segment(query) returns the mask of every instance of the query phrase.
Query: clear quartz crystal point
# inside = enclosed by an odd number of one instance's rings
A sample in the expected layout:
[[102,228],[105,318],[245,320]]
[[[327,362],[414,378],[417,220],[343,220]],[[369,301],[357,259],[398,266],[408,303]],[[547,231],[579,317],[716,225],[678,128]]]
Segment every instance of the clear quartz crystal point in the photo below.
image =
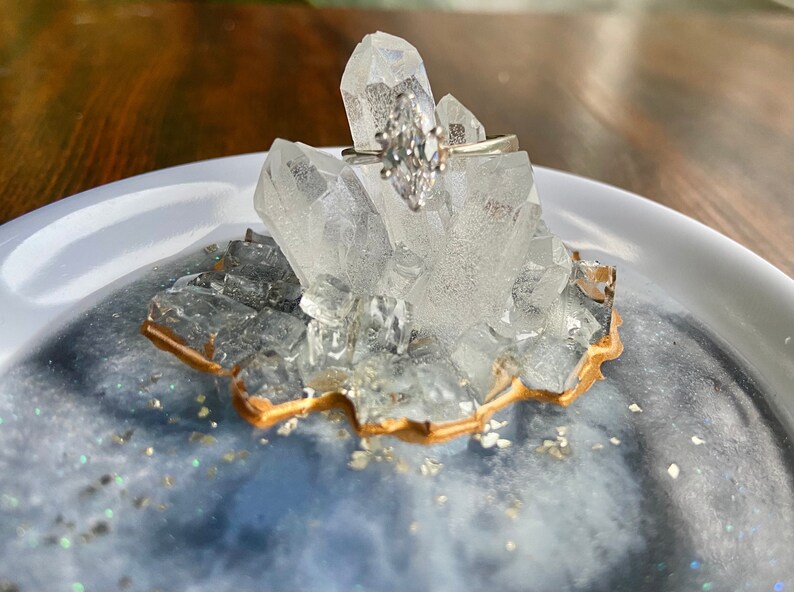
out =
[[272,146],[263,167],[254,197],[255,208],[273,235],[303,285],[309,285],[321,274],[330,274],[345,280],[359,293],[371,293],[392,250],[385,226],[365,189],[350,167],[340,160],[309,146],[277,139]]
[[552,306],[572,280],[573,262],[566,248],[560,239],[549,231],[545,224],[541,220],[533,237],[525,260],[511,290],[511,308],[509,312],[510,321],[517,333],[539,330]]
[[443,342],[450,344],[467,328],[481,320],[495,321],[502,317],[504,306],[518,271],[526,256],[532,236],[540,218],[541,209],[528,157],[525,151],[491,157],[471,158],[468,198],[457,213],[444,243],[432,264],[420,300],[414,303],[417,323],[426,329],[434,331]]
[[383,32],[378,32],[366,36],[356,47],[348,62],[342,77],[341,90],[355,149],[360,150],[377,150],[381,148],[376,141],[376,134],[384,130],[396,100],[400,94],[411,93],[425,119],[424,132],[429,131],[434,125],[434,101],[422,58],[417,50],[405,40]]
[[448,145],[456,145],[480,142],[486,139],[485,128],[472,112],[450,94],[446,94],[438,103],[436,110],[436,119],[446,132],[446,141]]
[[426,271],[426,265],[423,259],[409,249],[402,243],[398,243],[395,248],[393,256],[387,263],[377,285],[377,293],[401,299],[408,299],[420,279]]
[[358,166],[357,171],[376,208],[380,212],[393,246],[402,245],[427,263],[445,239],[446,228],[443,222],[449,220],[451,214],[442,217],[439,213],[426,207],[416,211],[411,210],[395,189],[392,183],[383,179],[381,175],[382,166],[378,164]]

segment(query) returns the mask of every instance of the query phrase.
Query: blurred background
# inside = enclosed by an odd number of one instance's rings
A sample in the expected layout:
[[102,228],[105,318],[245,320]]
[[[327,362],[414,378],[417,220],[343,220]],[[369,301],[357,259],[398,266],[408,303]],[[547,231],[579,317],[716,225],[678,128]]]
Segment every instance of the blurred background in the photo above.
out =
[[[344,7],[364,9],[409,10],[430,10],[472,12],[532,12],[537,11],[552,12],[589,11],[671,11],[778,10],[794,8],[794,0],[187,0],[197,4],[293,4],[317,7]],[[99,4],[112,5],[141,3],[139,0],[1,0],[0,10],[7,13],[25,11],[32,6],[48,4],[54,6],[76,2],[80,4]],[[166,3],[181,0],[157,0],[162,3]]]
[[676,209],[724,233],[794,276],[794,11],[789,0],[307,0],[290,2],[207,0],[0,0],[0,223],[66,196],[140,173],[199,160],[266,150],[277,136],[320,146],[348,146],[351,140],[339,90],[342,71],[354,47],[366,33],[382,30],[408,39],[423,55],[436,100],[451,92],[481,119],[489,133],[516,133],[534,164],[567,171],[624,188]]
[[710,10],[717,11],[737,9],[752,9],[775,10],[794,6],[794,0],[490,0],[308,0],[307,3],[316,6],[345,6],[365,8],[408,9],[431,9],[455,11],[500,12],[534,11],[557,12],[585,10],[592,11],[605,11],[609,10],[626,11],[671,10]]

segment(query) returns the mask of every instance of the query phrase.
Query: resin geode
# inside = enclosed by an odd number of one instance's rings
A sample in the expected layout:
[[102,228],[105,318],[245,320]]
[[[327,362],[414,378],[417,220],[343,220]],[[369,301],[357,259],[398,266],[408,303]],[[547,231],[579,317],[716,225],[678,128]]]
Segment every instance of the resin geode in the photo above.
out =
[[[482,430],[494,412],[519,399],[533,399],[567,405],[601,377],[600,364],[621,354],[617,313],[612,309],[616,270],[574,257],[541,220],[541,206],[527,152],[448,159],[445,172],[432,180],[424,208],[411,211],[395,184],[381,178],[380,164],[352,166],[312,146],[276,139],[267,155],[253,201],[272,238],[249,231],[245,241],[232,241],[216,269],[185,278],[153,298],[142,331],[156,344],[198,369],[230,376],[234,405],[249,422],[264,427],[306,412],[341,409],[360,435],[394,435],[405,440],[431,444]],[[375,135],[385,127],[395,100],[411,91],[425,121],[445,128],[449,144],[478,142],[486,137],[480,121],[450,94],[435,105],[420,55],[407,41],[382,33],[367,36],[351,55],[342,80],[342,93],[356,149],[376,149]]]

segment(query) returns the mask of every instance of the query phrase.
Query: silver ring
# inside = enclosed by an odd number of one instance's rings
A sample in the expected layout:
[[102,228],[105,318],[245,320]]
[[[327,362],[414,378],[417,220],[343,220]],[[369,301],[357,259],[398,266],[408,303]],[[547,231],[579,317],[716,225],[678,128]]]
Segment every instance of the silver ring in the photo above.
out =
[[[488,136],[485,140],[479,142],[446,146],[442,145],[446,152],[446,158],[457,156],[491,156],[519,151],[518,139],[515,134],[505,134],[503,135]],[[383,161],[384,150],[362,150],[358,151],[352,147],[342,150],[342,158],[350,165],[366,165],[379,163]]]
[[376,139],[381,146],[380,150],[356,150],[350,147],[342,151],[343,160],[352,165],[382,164],[381,177],[390,180],[397,193],[406,201],[412,210],[419,210],[430,194],[438,176],[445,171],[447,160],[452,157],[491,156],[515,152],[520,148],[516,134],[489,136],[483,141],[468,144],[446,145],[446,131],[439,125],[425,132],[425,117],[420,111],[413,95],[409,93],[398,95],[384,131],[377,134]]

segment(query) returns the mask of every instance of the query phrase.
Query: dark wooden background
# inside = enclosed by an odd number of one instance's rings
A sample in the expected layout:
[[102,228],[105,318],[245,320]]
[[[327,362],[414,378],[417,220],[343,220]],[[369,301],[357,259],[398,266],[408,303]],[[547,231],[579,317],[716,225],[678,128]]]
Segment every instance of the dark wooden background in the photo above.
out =
[[784,12],[645,14],[543,14],[493,15],[312,9],[308,7],[174,2],[106,3],[0,0],[0,221],[7,220],[65,196],[135,174],[196,160],[267,149],[276,136],[319,145],[344,145],[351,142],[338,88],[343,67],[357,40],[378,28],[407,38],[422,51],[437,99],[451,91],[476,113],[491,133],[516,132],[534,163],[577,173],[631,190],[690,215],[747,246],[789,274],[794,276],[794,15]]

